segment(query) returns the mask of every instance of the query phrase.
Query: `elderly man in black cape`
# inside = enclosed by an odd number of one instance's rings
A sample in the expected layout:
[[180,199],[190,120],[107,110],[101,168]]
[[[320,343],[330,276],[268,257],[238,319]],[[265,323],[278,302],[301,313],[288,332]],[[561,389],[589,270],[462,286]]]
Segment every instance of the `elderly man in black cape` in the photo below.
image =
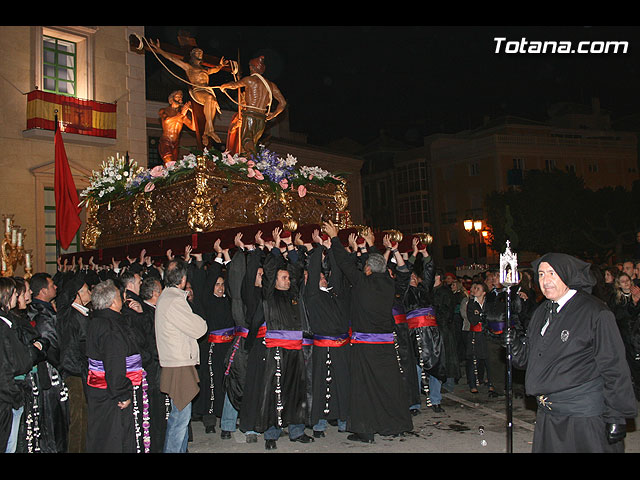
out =
[[134,385],[141,385],[143,372],[141,355],[131,336],[121,312],[122,308],[122,297],[119,289],[110,279],[95,286],[92,292],[92,301],[94,308],[88,323],[86,343],[89,370],[87,380],[88,424],[86,449],[90,453],[136,453],[136,432],[134,402]]
[[515,368],[526,368],[525,379],[526,393],[537,397],[538,407],[533,443],[533,452],[551,452],[602,453],[624,452],[623,440],[626,434],[626,419],[637,416],[637,404],[633,392],[629,370],[624,357],[624,347],[613,314],[604,303],[590,294],[594,283],[589,272],[590,264],[571,256],[560,253],[548,253],[531,263],[538,275],[540,287],[547,300],[534,312],[526,336],[513,328],[507,336],[511,343]]
[[395,283],[387,269],[386,261],[382,255],[375,253],[369,255],[364,266],[364,271],[360,270],[341,244],[336,226],[331,222],[323,222],[324,231],[329,235],[336,262],[351,286],[351,351],[350,355],[351,369],[350,415],[346,428],[353,433],[346,438],[373,444],[375,434],[386,435],[398,435],[414,430],[407,393],[395,350],[394,337],[395,322],[392,313],[395,300]]

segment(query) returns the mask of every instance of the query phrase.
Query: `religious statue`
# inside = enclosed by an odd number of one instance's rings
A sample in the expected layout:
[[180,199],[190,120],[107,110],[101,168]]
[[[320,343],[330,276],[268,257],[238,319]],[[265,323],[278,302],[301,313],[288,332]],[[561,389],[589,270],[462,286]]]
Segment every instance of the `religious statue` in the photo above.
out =
[[[239,135],[239,140],[238,150],[231,153],[256,153],[256,146],[266,127],[266,122],[275,118],[286,108],[286,101],[276,84],[262,76],[265,70],[264,55],[250,60],[249,64],[250,74],[237,81],[225,83],[219,87],[223,91],[227,89],[243,89],[239,103],[240,110],[239,114],[231,124],[229,128],[229,137],[234,134]],[[271,112],[273,98],[278,102],[277,108]],[[227,146],[229,148],[230,142],[228,137]]]
[[178,160],[179,139],[184,124],[192,130],[195,130],[194,119],[187,114],[191,111],[191,101],[183,103],[183,92],[178,90],[171,93],[168,98],[169,105],[160,109],[158,113],[162,124],[163,133],[159,140],[158,151],[165,165],[169,162]]
[[214,87],[209,86],[209,76],[218,72],[228,64],[224,57],[220,59],[219,65],[211,67],[207,67],[202,64],[203,54],[203,50],[199,48],[191,49],[189,62],[186,62],[177,56],[161,49],[159,41],[154,42],[149,41],[150,48],[157,52],[183,69],[187,76],[192,88],[188,91],[194,101],[203,106],[206,121],[204,131],[202,135],[202,142],[205,146],[209,145],[209,139],[221,144],[221,140],[215,132],[214,126],[216,113],[221,113],[221,111],[214,91]]

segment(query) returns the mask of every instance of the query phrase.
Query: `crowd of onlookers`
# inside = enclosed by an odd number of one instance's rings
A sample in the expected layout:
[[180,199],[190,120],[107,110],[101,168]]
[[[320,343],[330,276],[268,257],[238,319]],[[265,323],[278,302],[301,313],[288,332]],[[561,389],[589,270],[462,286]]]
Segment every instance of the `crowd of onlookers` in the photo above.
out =
[[[86,452],[87,431],[92,430],[87,409],[87,383],[98,389],[113,376],[107,355],[120,355],[127,360],[130,394],[117,403],[119,409],[131,409],[135,439],[134,451],[162,452],[172,400],[160,388],[160,363],[156,344],[155,309],[159,297],[167,287],[167,268],[174,268],[178,261],[185,266],[186,278],[173,281],[172,286],[184,291],[187,304],[193,306],[194,294],[191,265],[204,269],[216,263],[224,270],[230,261],[233,247],[222,249],[218,242],[211,253],[195,253],[187,246],[183,255],[176,256],[169,250],[161,261],[155,261],[143,250],[138,258],[113,259],[106,265],[59,259],[57,274],[37,273],[27,279],[20,277],[0,278],[0,425],[0,444],[6,452]],[[592,293],[606,303],[614,314],[627,350],[627,358],[635,385],[636,397],[640,397],[640,262],[628,260],[613,266],[600,267],[593,264],[592,271],[596,283]],[[435,268],[435,286],[451,290],[451,327],[453,341],[448,346],[449,363],[454,359],[459,368],[442,385],[474,376],[465,336],[469,329],[467,305],[471,297],[503,291],[498,270],[490,270],[462,276]],[[534,271],[526,268],[520,271],[521,282],[510,290],[519,298],[517,315],[519,326],[525,330],[529,319],[543,298]],[[127,322],[123,334],[109,330],[108,335],[113,335],[113,344],[96,346],[99,339],[87,338],[90,323],[96,310],[114,310]],[[401,255],[413,265],[419,253],[424,258],[428,255],[425,249],[419,252],[414,242],[414,250]],[[314,248],[296,239],[281,247],[283,254],[292,248]],[[93,349],[101,349],[106,358],[90,360],[87,354],[88,341]],[[346,248],[355,256],[361,245],[351,245]],[[200,362],[200,378],[209,374]],[[100,402],[94,394],[91,398],[94,410]],[[468,382],[471,392],[477,392],[477,383]],[[387,256],[391,266],[395,260]]]

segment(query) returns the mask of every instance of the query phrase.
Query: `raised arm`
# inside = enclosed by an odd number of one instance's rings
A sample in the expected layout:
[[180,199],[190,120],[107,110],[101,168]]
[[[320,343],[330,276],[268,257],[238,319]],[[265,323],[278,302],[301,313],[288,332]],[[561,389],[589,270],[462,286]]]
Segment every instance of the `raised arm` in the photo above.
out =
[[334,252],[334,257],[339,268],[340,268],[347,279],[353,286],[359,283],[364,273],[358,269],[352,260],[350,254],[346,252],[338,237],[338,228],[330,221],[323,223],[323,229],[331,239],[331,247]]

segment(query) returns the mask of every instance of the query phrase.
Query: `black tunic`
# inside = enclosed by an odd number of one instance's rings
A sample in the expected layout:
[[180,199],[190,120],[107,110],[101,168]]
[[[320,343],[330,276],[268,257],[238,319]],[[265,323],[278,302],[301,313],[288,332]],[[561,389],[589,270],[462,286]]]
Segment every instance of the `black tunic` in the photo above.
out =
[[[88,323],[87,336],[87,357],[92,360],[103,362],[106,382],[106,388],[100,388],[91,385],[87,385],[88,425],[86,451],[92,453],[136,453],[136,437],[133,405],[133,383],[127,376],[126,359],[140,353],[132,340],[124,319],[121,314],[110,309],[93,311]],[[132,401],[126,408],[121,409],[117,402]]]
[[426,388],[429,374],[444,382],[447,378],[445,367],[445,352],[440,325],[424,326],[413,326],[411,317],[418,313],[423,313],[422,309],[432,308],[432,313],[435,317],[436,311],[432,304],[432,297],[426,289],[423,281],[417,286],[408,285],[403,297],[403,305],[407,315],[409,331],[415,357],[421,367],[423,378],[423,388]]
[[[349,326],[340,271],[331,260],[331,290],[326,290],[319,288],[323,248],[317,245],[309,254],[308,277],[304,292],[310,328],[314,336],[314,343],[312,351],[312,381],[311,424],[315,425],[321,419],[333,419],[346,420],[348,415],[350,379],[349,364],[349,354],[350,350],[348,339]],[[326,251],[330,261],[333,256],[331,249]],[[323,342],[329,342],[336,346],[325,346]]]
[[[390,343],[351,343],[351,376],[350,417],[347,424],[347,430],[360,434],[369,434],[394,435],[413,430],[411,415],[407,407],[409,402],[398,362],[394,342]],[[395,297],[395,282],[387,272],[366,274],[359,270],[338,239],[334,237],[331,241],[336,261],[351,285],[351,307],[352,331],[356,333],[381,334],[393,335],[395,324],[392,313]]]
[[265,321],[262,299],[262,287],[254,285],[258,270],[262,267],[264,252],[260,249],[255,249],[246,255],[247,264],[241,288],[244,313],[249,331],[244,343],[244,348],[241,355],[246,357],[246,371],[244,375],[241,395],[234,395],[235,389],[228,390],[230,400],[239,413],[239,427],[242,432],[255,431],[258,405],[261,399],[262,392],[261,387],[264,380],[266,361],[266,347],[264,339]]
[[221,418],[225,395],[224,384],[225,361],[233,340],[235,325],[232,314],[232,307],[230,297],[226,294],[220,298],[213,294],[215,284],[219,277],[223,277],[222,264],[214,261],[205,269],[197,268],[193,271],[192,282],[194,293],[194,311],[207,321],[208,334],[203,338],[199,340],[200,350],[200,363],[199,367],[200,391],[194,402],[194,413],[202,415],[214,415]]
[[[265,356],[264,375],[260,386],[261,392],[257,407],[255,430],[263,432],[272,427],[278,427],[293,424],[305,424],[307,412],[305,363],[302,349],[292,349],[281,346],[271,347],[268,341]],[[275,289],[277,270],[287,267],[281,254],[276,247],[265,257],[263,281],[263,306],[267,329],[267,336],[274,331],[292,332],[302,338],[302,328],[297,299],[297,292],[293,287],[286,291]],[[291,278],[292,287],[297,284],[297,278]],[[277,393],[278,379],[281,393]],[[282,408],[278,414],[280,405]],[[280,376],[275,375],[280,372]]]
[[445,374],[446,378],[459,379],[461,375],[459,366],[454,322],[455,300],[453,293],[448,285],[442,284],[435,288],[433,294],[434,299],[433,302],[438,326],[442,339],[442,356],[441,360],[444,366]]
[[[562,414],[554,414],[553,405],[550,410],[542,406],[538,408],[533,447],[533,452],[614,452],[624,450],[622,441],[610,446],[605,437],[605,423],[625,424],[627,418],[636,417],[637,404],[633,393],[628,366],[625,361],[623,344],[612,313],[602,301],[587,293],[578,290],[573,297],[562,307],[543,335],[539,334],[546,320],[550,301],[545,301],[534,313],[528,328],[526,348],[514,358],[514,367],[526,368],[525,381],[526,392],[530,395],[548,397],[600,380],[604,383],[600,390],[604,399],[601,415],[586,416]],[[562,408],[558,403],[556,411]]]
[[236,337],[228,351],[224,361],[225,368],[223,381],[224,385],[224,390],[235,410],[239,412],[244,392],[244,386],[246,377],[248,354],[246,344],[249,334],[250,324],[242,294],[247,270],[247,262],[246,253],[241,249],[237,250],[227,268],[227,282],[229,294],[231,298],[231,314],[237,329]]
[[395,339],[398,358],[410,407],[417,406],[421,403],[420,390],[420,384],[416,367],[418,363],[414,344],[406,319],[406,312],[403,303],[404,294],[408,286],[411,274],[411,270],[401,271],[396,269],[395,273],[396,295],[392,312],[395,322]]

